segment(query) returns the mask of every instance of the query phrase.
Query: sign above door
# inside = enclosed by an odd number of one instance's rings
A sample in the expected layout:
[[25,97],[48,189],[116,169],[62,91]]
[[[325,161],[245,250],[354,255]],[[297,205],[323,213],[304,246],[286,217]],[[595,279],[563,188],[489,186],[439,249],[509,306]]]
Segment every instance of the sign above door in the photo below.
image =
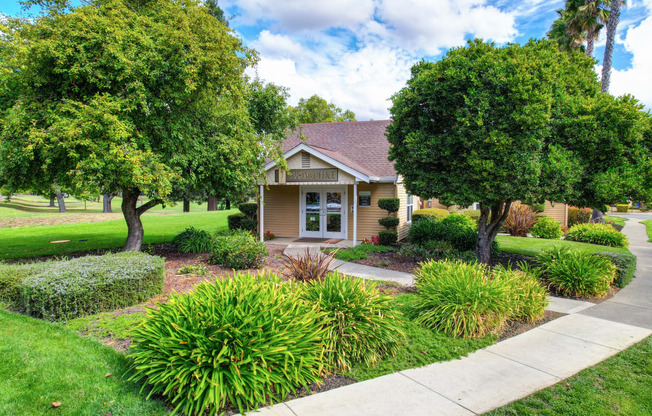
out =
[[323,169],[294,169],[287,173],[286,182],[338,182],[338,168],[325,168]]

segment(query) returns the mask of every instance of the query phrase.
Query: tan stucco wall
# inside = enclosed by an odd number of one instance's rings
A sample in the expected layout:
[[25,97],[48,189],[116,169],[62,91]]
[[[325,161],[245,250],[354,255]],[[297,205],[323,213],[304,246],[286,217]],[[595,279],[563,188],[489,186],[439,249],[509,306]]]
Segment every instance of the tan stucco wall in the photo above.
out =
[[264,191],[264,228],[264,232],[269,231],[278,237],[299,237],[299,226],[300,204],[299,191],[300,187],[295,185],[289,186],[275,185],[267,187]]

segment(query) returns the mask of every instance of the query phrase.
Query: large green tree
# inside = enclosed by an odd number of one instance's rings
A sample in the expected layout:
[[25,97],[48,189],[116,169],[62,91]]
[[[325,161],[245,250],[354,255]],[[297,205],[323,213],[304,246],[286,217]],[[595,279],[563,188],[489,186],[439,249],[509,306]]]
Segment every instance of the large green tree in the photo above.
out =
[[478,40],[465,47],[451,50],[437,63],[422,62],[414,66],[407,86],[393,96],[392,122],[388,129],[391,159],[404,179],[408,192],[426,198],[436,197],[464,207],[479,201],[481,214],[478,226],[477,256],[481,262],[488,262],[490,246],[508,214],[512,201],[542,202],[548,200],[594,206],[610,202],[615,198],[634,194],[649,197],[652,179],[649,175],[650,149],[645,140],[650,128],[649,117],[631,97],[617,99],[599,92],[599,85],[592,69],[594,61],[582,53],[562,53],[552,41],[532,41],[523,46],[514,44],[500,49]]
[[324,99],[316,95],[314,95],[307,99],[302,98],[294,109],[297,117],[300,123],[313,123],[336,122],[345,122],[356,121],[355,114],[352,110],[343,110],[332,103],[329,103]]
[[[198,0],[89,0],[77,8],[62,1],[45,2],[45,13],[32,20],[7,19],[1,26],[0,45],[0,177],[5,184],[29,187],[55,183],[78,194],[91,191],[105,193],[120,192],[123,198],[122,209],[129,229],[125,250],[139,250],[144,230],[140,218],[145,211],[167,200],[172,189],[187,189],[194,192],[219,189],[223,196],[234,198],[250,189],[260,176],[260,165],[275,146],[255,132],[247,109],[245,68],[255,62],[255,53],[248,48]],[[143,193],[150,201],[137,207],[137,200]]]

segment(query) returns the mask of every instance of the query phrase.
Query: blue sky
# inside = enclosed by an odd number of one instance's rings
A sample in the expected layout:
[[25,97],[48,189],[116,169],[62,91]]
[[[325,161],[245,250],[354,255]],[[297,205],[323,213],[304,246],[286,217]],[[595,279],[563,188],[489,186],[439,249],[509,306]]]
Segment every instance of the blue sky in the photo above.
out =
[[[291,104],[316,93],[341,107],[353,110],[359,120],[388,118],[389,97],[405,85],[411,65],[421,59],[438,60],[449,48],[463,45],[465,41],[476,37],[502,44],[509,42],[523,43],[529,39],[543,37],[556,17],[555,9],[563,8],[564,1],[557,0],[316,0],[220,0],[219,4],[230,18],[230,25],[249,47],[257,49],[261,59],[253,72],[263,79],[289,88]],[[628,0],[621,14],[612,77],[611,92],[615,95],[630,93],[643,102],[648,109],[652,109],[652,53],[649,44],[652,39],[652,0]],[[21,14],[18,0],[1,0],[0,12],[14,16]],[[605,33],[601,33],[594,55],[599,62],[603,55]],[[602,70],[598,62],[596,73]]]

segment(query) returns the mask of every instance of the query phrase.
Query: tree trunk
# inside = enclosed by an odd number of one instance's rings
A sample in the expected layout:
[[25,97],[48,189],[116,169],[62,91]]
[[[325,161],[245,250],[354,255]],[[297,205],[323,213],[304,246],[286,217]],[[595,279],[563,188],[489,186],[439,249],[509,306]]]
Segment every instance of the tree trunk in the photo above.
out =
[[115,193],[111,193],[109,194],[105,194],[102,196],[103,204],[103,213],[109,213],[113,212],[112,209],[111,202],[115,195]]
[[601,92],[608,93],[610,85],[610,79],[612,64],[613,53],[616,31],[619,20],[621,4],[622,4],[622,0],[611,0],[609,18],[607,24],[607,36],[604,54],[601,81]]
[[593,53],[595,40],[595,33],[593,29],[589,29],[587,35],[587,39],[586,56],[591,57],[593,57]]
[[480,206],[481,215],[478,224],[478,238],[476,246],[476,256],[481,264],[488,264],[491,256],[491,246],[493,242],[508,214],[511,207],[511,201],[503,201],[492,206],[491,208]]
[[53,195],[52,194],[49,198],[49,207],[55,207],[55,196]]
[[138,199],[140,194],[140,190],[136,188],[122,190],[122,211],[128,227],[128,234],[123,251],[139,251],[141,247],[143,238],[144,232],[140,216],[149,209],[159,204],[160,200],[153,199],[137,207]]
[[190,212],[190,201],[188,200],[183,200],[183,213]]
[[59,190],[58,189],[55,195],[58,203],[59,212],[66,212],[67,210],[65,205],[65,201],[61,191]]
[[207,205],[207,211],[217,211],[218,207],[218,200],[217,196],[212,196],[208,198]]
[[230,210],[231,209],[231,205],[230,200],[227,200],[225,201],[226,207],[225,206],[226,210]]
[[606,224],[604,219],[603,214],[599,209],[595,208],[593,208],[591,219],[590,218],[590,223]]

